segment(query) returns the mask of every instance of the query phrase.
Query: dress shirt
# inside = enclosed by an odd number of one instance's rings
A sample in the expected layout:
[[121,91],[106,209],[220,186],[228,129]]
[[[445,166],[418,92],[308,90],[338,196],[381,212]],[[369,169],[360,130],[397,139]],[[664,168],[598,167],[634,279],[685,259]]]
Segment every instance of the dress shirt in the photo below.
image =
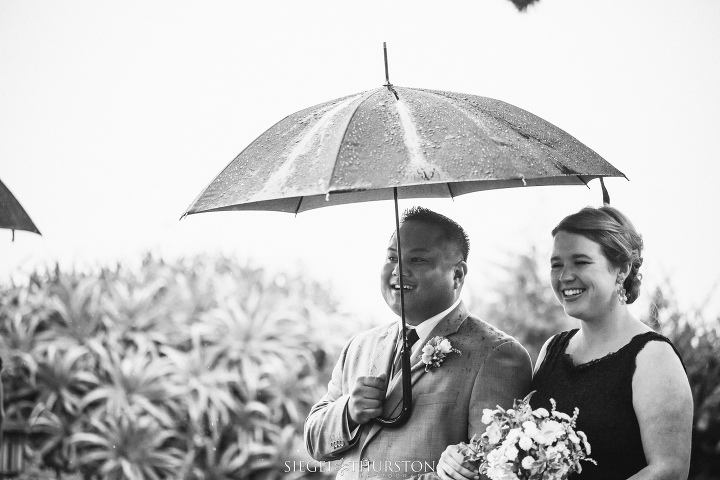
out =
[[[458,306],[461,301],[459,297],[449,308],[433,316],[416,326],[410,325],[405,325],[410,329],[415,329],[418,335],[419,340],[414,345],[411,351],[411,357],[417,354],[422,349],[429,339],[429,336],[432,331],[442,319]],[[394,361],[395,364],[400,354],[402,339],[402,321],[398,321],[398,328],[400,333],[396,347],[396,351]]]

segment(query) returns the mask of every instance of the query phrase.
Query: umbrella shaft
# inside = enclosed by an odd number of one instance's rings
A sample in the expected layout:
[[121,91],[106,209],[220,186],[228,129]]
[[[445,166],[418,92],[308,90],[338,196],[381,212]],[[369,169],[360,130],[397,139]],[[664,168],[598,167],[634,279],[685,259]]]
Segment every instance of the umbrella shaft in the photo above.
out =
[[399,211],[397,187],[393,187],[393,191],[395,211],[396,235],[396,239],[398,259],[398,271],[400,290],[400,313],[402,325],[402,330],[404,333],[406,326],[404,304],[404,290],[403,267],[401,247],[400,236],[400,232]]
[[400,308],[402,327],[401,335],[403,348],[401,353],[402,359],[401,363],[403,400],[401,412],[394,418],[387,419],[380,417],[376,417],[375,421],[385,427],[392,428],[398,428],[405,424],[409,418],[412,412],[412,388],[410,370],[410,352],[407,344],[404,305],[404,293],[402,265],[402,256],[400,244],[400,229],[397,187],[393,187],[395,209],[396,229],[396,236],[398,260],[398,274],[400,278],[400,297],[401,301]]

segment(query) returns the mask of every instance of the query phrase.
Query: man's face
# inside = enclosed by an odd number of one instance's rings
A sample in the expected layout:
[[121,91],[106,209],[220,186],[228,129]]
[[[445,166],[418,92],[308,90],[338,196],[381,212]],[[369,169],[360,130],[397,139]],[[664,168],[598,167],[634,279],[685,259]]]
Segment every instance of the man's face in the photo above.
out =
[[[406,221],[400,227],[401,246],[403,261],[404,300],[406,323],[416,325],[450,307],[459,296],[467,268],[458,249],[441,239],[441,231],[439,227],[418,221]],[[381,273],[381,291],[386,302],[395,313],[400,315],[400,298],[397,244],[395,234],[390,241]]]

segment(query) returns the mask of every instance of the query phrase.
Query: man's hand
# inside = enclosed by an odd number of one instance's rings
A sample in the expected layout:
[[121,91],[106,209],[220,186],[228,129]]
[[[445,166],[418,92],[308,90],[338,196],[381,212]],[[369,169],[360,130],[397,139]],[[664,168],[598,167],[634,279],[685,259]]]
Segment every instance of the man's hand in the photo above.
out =
[[364,424],[372,419],[381,415],[385,398],[387,378],[387,374],[383,373],[378,376],[368,376],[358,377],[350,393],[350,397],[348,405],[348,413],[351,424],[351,429],[360,424]]

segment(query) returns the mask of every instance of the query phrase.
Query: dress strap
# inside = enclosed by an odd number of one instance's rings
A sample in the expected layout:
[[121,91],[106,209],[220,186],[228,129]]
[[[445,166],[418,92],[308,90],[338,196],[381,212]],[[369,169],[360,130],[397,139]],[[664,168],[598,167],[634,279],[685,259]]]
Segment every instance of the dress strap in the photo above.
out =
[[549,357],[555,358],[555,357],[560,356],[565,352],[567,345],[571,338],[577,333],[578,329],[572,329],[574,330],[565,331],[560,333],[553,336],[551,341],[548,346],[546,354],[546,358]]
[[561,332],[553,336],[548,344],[543,361],[536,373],[537,375],[548,366],[557,361],[564,353],[570,339],[577,333],[578,329],[573,329],[573,330]]
[[665,336],[654,331],[651,331],[635,336],[632,340],[634,355],[635,357],[644,348],[646,344],[652,341],[660,341],[669,344],[680,360],[683,368],[687,371],[681,355],[671,341]]

